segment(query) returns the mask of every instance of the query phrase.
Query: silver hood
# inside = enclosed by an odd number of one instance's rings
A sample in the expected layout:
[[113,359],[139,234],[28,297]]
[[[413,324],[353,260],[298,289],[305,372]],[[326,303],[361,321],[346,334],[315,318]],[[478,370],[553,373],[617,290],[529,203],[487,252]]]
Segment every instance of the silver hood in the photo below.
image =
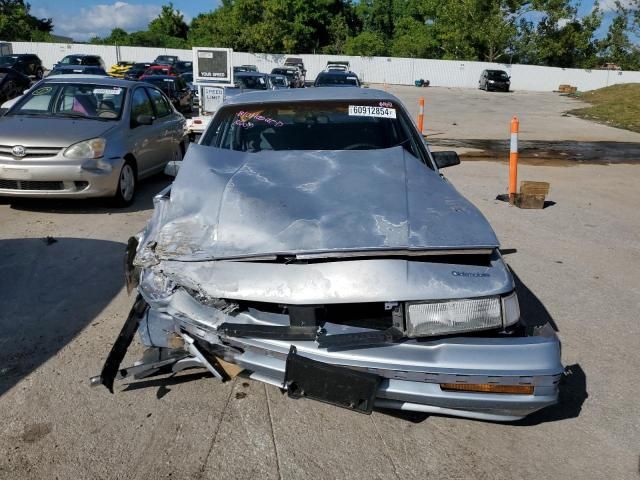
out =
[[78,120],[67,118],[16,116],[11,115],[0,118],[0,145],[20,145],[38,147],[67,147],[77,142],[101,136],[115,126],[119,122],[82,119]]
[[170,201],[154,229],[155,253],[160,259],[216,259],[273,254],[305,254],[327,252],[352,252],[494,248],[498,246],[498,240],[486,219],[443,178],[400,147],[366,151],[265,151],[257,153],[245,153],[192,144],[172,188]]

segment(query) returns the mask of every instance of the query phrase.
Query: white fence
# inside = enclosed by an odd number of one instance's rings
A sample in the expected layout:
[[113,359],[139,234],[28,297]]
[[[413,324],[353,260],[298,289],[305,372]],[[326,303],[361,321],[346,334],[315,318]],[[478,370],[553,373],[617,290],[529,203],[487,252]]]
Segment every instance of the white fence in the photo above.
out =
[[[621,83],[640,83],[640,72],[600,70],[570,69],[513,64],[420,59],[381,57],[358,57],[304,54],[295,56],[303,58],[307,71],[307,79],[313,79],[324,68],[328,60],[348,60],[351,64],[351,68],[364,81],[372,83],[382,83],[406,85],[412,85],[416,79],[429,80],[433,86],[476,88],[481,71],[485,69],[504,69],[512,76],[512,90],[549,91],[557,90],[560,84],[576,85],[581,92]],[[65,55],[73,53],[95,54],[101,56],[108,67],[119,60],[150,61],[160,54],[176,55],[188,61],[192,55],[191,50],[118,46],[106,46],[82,44],[68,44],[12,42],[13,53],[35,53],[41,58],[46,68],[50,68]],[[258,54],[234,52],[233,65],[255,64],[260,71],[269,72],[273,67],[283,64],[287,54]]]

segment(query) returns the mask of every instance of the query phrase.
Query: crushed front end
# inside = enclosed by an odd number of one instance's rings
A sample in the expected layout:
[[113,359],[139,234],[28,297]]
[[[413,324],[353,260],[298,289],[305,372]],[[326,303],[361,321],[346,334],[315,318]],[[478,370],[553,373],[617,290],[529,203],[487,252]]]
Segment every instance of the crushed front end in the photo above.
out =
[[[497,249],[479,253],[433,254],[428,256],[299,260],[292,259],[190,262],[158,259],[154,252],[154,219],[143,236],[129,243],[127,277],[140,294],[100,377],[92,381],[112,388],[114,378],[139,377],[162,371],[196,367],[206,368],[217,378],[224,381],[243,369],[250,378],[280,387],[294,397],[309,397],[369,414],[374,407],[438,413],[495,421],[513,421],[557,402],[559,381],[563,370],[558,339],[549,324],[535,326],[521,318],[513,280]],[[135,329],[148,351],[144,360],[132,368],[118,368]],[[162,214],[167,192],[156,198],[156,217]]]

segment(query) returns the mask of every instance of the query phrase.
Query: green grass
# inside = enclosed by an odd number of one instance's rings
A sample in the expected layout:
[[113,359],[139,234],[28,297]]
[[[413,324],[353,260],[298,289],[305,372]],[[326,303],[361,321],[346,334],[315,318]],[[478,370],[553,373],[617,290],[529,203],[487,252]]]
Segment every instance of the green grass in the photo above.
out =
[[616,127],[638,132],[640,132],[640,83],[625,84],[617,85],[582,93],[577,97],[593,106],[572,110],[567,113],[586,119]]

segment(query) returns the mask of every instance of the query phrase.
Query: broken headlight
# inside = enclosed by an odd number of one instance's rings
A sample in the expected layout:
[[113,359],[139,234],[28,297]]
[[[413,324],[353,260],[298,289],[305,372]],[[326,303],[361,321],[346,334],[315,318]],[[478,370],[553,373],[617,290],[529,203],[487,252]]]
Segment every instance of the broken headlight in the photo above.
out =
[[485,298],[452,300],[439,302],[410,302],[406,304],[406,332],[408,337],[430,336],[477,331],[503,327],[515,323],[519,320],[519,308],[516,293],[503,298],[497,296]]
[[140,287],[144,296],[152,300],[160,301],[165,299],[171,295],[175,289],[177,285],[161,272],[156,271],[149,269],[144,269],[141,274]]

